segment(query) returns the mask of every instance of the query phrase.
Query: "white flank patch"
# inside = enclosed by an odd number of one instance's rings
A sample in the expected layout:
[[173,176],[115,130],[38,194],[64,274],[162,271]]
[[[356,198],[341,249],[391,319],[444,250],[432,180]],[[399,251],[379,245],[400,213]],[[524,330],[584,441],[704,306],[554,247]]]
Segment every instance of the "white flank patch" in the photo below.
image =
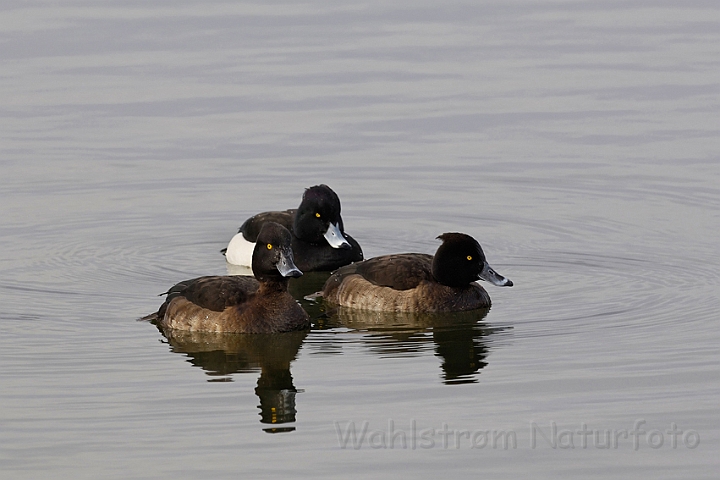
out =
[[233,237],[229,243],[225,254],[227,262],[234,265],[238,265],[250,267],[252,266],[252,256],[255,245],[255,243],[249,242],[243,237],[242,233],[238,233]]

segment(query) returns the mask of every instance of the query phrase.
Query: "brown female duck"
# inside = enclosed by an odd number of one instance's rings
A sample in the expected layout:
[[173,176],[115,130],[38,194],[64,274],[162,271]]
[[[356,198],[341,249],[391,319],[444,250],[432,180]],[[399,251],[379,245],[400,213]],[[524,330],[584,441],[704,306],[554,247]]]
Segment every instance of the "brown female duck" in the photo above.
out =
[[304,329],[310,326],[309,316],[288,292],[288,278],[301,276],[302,272],[295,266],[291,246],[291,234],[285,227],[273,222],[266,222],[258,235],[252,258],[252,267],[255,277],[245,276],[205,276],[178,283],[167,292],[167,298],[157,312],[142,319],[154,322],[161,330],[170,329],[205,332],[248,333],[272,333]]
[[323,287],[322,295],[327,302],[353,308],[380,311],[411,312],[439,312],[462,311],[490,307],[491,301],[487,291],[475,281],[482,279],[498,286],[513,286],[512,281],[498,274],[490,267],[478,242],[470,236],[462,233],[445,233],[436,238],[443,241],[435,255],[412,253],[385,255],[342,267],[332,274]]

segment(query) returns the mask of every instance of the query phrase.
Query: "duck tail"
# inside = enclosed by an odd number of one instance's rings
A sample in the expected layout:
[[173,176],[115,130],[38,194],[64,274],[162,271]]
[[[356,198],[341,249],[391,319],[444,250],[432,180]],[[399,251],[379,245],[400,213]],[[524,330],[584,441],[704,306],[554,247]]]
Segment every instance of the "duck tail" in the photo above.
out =
[[145,321],[153,323],[157,321],[158,317],[158,314],[159,313],[155,312],[145,316],[138,319],[136,320],[139,321]]

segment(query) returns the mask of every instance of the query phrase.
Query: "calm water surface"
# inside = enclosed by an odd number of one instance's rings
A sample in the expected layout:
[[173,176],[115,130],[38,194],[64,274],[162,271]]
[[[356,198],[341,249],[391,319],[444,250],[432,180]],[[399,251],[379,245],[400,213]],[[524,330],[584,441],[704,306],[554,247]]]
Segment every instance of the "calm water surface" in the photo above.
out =
[[[5,2],[0,9],[0,131],[0,478],[307,478],[478,475],[499,478],[714,478],[720,463],[719,359],[720,211],[720,7],[714,2],[400,2],[212,3],[188,2]],[[159,306],[158,294],[178,281],[200,275],[228,273],[221,250],[247,216],[260,210],[296,207],[305,186],[329,183],[341,197],[345,227],[371,256],[395,252],[435,252],[441,232],[464,231],[479,239],[492,266],[515,282],[512,288],[487,287],[494,303],[490,310],[458,315],[416,316],[365,314],[302,301],[315,320],[310,332],[270,336],[161,335],[152,325],[135,321]],[[308,275],[291,286],[298,299],[322,286],[323,275]]]

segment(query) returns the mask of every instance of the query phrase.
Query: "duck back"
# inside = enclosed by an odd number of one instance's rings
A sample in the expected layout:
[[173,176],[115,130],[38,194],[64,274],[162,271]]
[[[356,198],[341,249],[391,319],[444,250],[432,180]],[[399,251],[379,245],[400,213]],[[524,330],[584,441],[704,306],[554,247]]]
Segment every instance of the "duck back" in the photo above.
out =
[[293,231],[293,223],[297,209],[290,209],[283,211],[271,211],[259,213],[247,219],[241,226],[238,231],[249,242],[255,243],[263,225],[267,222],[274,222],[283,226],[291,232]]

